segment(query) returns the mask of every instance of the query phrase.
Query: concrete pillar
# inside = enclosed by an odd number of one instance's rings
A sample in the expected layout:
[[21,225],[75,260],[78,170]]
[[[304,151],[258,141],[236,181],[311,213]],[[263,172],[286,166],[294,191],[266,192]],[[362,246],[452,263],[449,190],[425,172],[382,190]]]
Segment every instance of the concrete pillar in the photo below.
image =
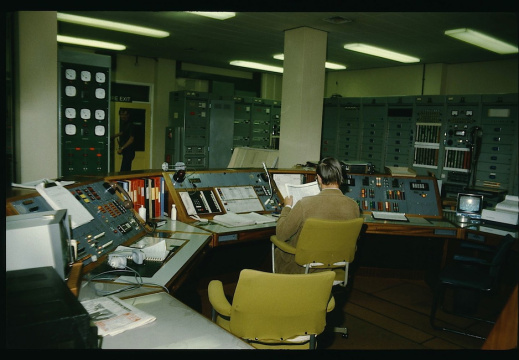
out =
[[303,164],[307,161],[319,161],[320,152],[325,75],[326,48],[327,44],[327,32],[305,27],[285,31],[284,58],[284,66],[282,90],[281,113],[280,148],[279,168],[291,168],[297,164]]

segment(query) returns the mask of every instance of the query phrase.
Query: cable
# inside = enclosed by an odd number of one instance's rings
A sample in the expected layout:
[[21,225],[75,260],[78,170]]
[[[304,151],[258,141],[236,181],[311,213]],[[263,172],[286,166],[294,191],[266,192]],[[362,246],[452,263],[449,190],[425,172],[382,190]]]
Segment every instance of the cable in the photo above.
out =
[[135,282],[133,283],[129,281],[121,279],[117,279],[118,282],[122,282],[131,284],[127,286],[113,291],[103,291],[95,289],[94,285],[94,291],[97,296],[108,296],[140,288],[144,285],[157,286],[162,288],[165,292],[170,293],[166,286],[154,283],[143,282],[142,277],[137,271],[129,267],[125,267],[124,269],[119,269],[109,270],[95,275],[89,279],[87,285],[91,285],[91,281],[98,280],[112,281],[116,280],[112,277],[101,278],[101,276],[107,275],[111,273],[125,273],[129,272],[134,274]]
[[265,162],[263,162],[263,167],[267,176],[269,186],[270,190],[270,197],[266,200],[264,204],[265,206],[272,201],[272,200],[274,193],[271,181],[270,175],[266,166]]

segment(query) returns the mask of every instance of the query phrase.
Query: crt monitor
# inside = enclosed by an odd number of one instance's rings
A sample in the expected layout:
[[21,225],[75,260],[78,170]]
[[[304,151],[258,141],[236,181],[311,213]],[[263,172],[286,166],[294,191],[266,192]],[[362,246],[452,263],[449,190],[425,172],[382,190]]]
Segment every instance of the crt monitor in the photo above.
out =
[[56,210],[9,216],[6,217],[6,271],[26,269],[49,266],[52,266],[64,281],[68,276],[69,266],[73,259],[72,250],[70,246],[71,233],[70,228],[70,220],[65,209]]
[[480,218],[483,208],[483,195],[463,193],[458,193],[456,213],[460,216],[471,218]]

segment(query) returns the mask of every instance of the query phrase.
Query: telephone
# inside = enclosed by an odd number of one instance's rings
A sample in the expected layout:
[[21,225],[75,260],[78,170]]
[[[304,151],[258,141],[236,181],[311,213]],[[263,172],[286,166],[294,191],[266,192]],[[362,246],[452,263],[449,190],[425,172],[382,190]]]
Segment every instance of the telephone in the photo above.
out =
[[106,182],[102,185],[107,189],[107,191],[114,195],[116,189],[122,195],[124,199],[123,202],[123,206],[127,209],[129,210],[133,208],[133,202],[131,198],[127,192],[116,182],[114,181],[110,181],[112,182]]
[[191,216],[201,214],[221,213],[222,211],[220,206],[215,198],[214,194],[212,189],[201,189],[193,193],[189,193],[186,191],[180,192],[180,196],[188,214]]
[[197,213],[191,198],[187,192],[180,192],[180,195],[183,203],[186,209],[188,215],[196,215]]
[[123,204],[124,208],[130,211],[133,217],[138,223],[142,225],[147,232],[153,232],[156,227],[156,223],[141,221],[139,217],[135,217],[132,211],[134,208],[134,204],[130,196],[124,188],[120,184],[115,181],[109,181],[111,182],[106,182],[102,185],[108,190],[105,190],[115,195],[115,191],[119,192],[123,198]]

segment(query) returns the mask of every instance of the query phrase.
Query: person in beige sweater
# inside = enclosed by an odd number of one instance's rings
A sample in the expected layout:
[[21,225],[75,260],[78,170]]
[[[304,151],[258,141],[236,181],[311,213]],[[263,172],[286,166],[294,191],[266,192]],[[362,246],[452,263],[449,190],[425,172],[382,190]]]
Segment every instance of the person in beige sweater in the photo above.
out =
[[[311,218],[316,218],[334,220],[345,220],[355,218],[360,216],[360,212],[359,207],[356,201],[344,195],[342,191],[339,187],[343,181],[341,165],[337,159],[333,158],[325,158],[316,166],[317,181],[321,191],[318,195],[304,197],[293,206],[293,200],[292,196],[287,196],[284,200],[284,205],[276,226],[276,234],[279,240],[288,242],[295,247],[301,230],[306,219]],[[295,262],[295,256],[276,248],[275,251],[275,268],[277,273],[304,273],[304,268]],[[319,241],[318,237],[314,241]]]

